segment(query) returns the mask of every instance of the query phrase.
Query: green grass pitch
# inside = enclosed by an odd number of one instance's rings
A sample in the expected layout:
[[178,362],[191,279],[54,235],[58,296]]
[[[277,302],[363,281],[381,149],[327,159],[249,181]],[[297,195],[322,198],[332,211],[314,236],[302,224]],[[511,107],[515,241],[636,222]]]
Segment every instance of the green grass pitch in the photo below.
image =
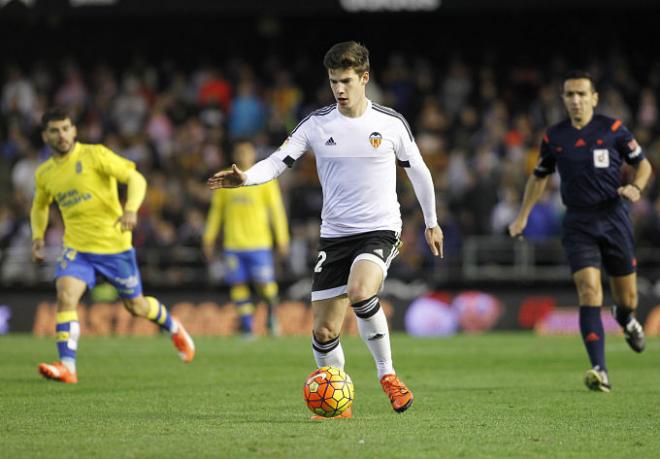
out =
[[79,383],[71,386],[44,380],[36,372],[38,362],[55,360],[54,341],[18,334],[0,337],[0,457],[93,457],[152,458],[213,457],[228,458],[261,457],[269,458],[314,457],[332,458],[509,457],[660,457],[660,427],[659,340],[652,339],[640,356],[628,349],[622,337],[608,336],[607,353],[613,392],[609,394],[588,392],[580,379],[589,364],[578,337],[538,337],[525,333],[458,337],[450,339],[416,339],[401,335],[392,336],[396,370],[415,394],[415,403],[407,413],[395,414],[378,385],[374,365],[365,345],[356,337],[342,339],[347,359],[346,369],[355,383],[354,419],[312,422],[302,399],[302,385],[307,374],[315,367],[308,338],[258,339],[250,342],[237,338],[197,338],[197,359],[190,365],[181,364],[166,336],[153,338],[82,338],[78,361]]

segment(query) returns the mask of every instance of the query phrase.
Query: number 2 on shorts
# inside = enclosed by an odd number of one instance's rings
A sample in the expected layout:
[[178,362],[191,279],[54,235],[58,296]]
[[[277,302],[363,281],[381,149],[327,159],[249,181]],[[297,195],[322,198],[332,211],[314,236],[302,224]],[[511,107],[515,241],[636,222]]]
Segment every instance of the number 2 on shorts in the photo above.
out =
[[322,271],[322,265],[325,260],[326,260],[327,256],[327,255],[325,251],[320,251],[318,255],[318,261],[315,266],[314,271],[314,272],[318,273]]

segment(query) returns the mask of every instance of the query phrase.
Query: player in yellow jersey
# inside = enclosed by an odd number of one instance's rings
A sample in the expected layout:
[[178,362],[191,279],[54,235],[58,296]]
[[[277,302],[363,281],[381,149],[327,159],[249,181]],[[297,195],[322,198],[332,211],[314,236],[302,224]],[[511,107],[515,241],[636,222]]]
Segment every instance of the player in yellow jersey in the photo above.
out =
[[[42,139],[51,148],[52,156],[38,168],[35,174],[35,194],[31,209],[32,255],[35,262],[43,262],[44,235],[48,222],[49,206],[54,199],[61,212],[65,227],[63,252],[57,263],[55,276],[57,295],[57,346],[60,360],[51,364],[39,364],[39,372],[46,378],[67,383],[77,383],[76,353],[80,330],[77,314],[77,306],[86,289],[94,286],[96,274],[102,275],[117,289],[125,307],[134,315],[148,318],[169,332],[180,356],[185,363],[193,359],[195,351],[194,343],[184,328],[156,298],[143,296],[140,276],[130,234],[137,223],[137,212],[144,198],[146,187],[145,178],[135,170],[135,164],[117,155],[103,145],[82,144],[76,141],[77,130],[67,113],[58,107],[47,111],[42,118]],[[123,210],[118,196],[117,181],[127,185],[127,197]]]
[[[207,260],[213,259],[216,240],[222,226],[224,255],[228,270],[226,280],[230,287],[230,296],[233,303],[237,306],[241,322],[241,331],[248,336],[253,333],[252,318],[254,307],[250,289],[251,282],[258,295],[268,305],[268,326],[270,334],[277,335],[277,328],[275,310],[278,300],[278,287],[274,277],[272,250],[273,246],[273,235],[278,253],[283,256],[287,255],[289,244],[288,225],[279,187],[276,180],[259,186],[217,190],[213,195],[203,239],[203,249]],[[256,157],[255,147],[249,142],[242,141],[235,144],[233,151],[234,161],[242,168],[249,168],[254,164]]]

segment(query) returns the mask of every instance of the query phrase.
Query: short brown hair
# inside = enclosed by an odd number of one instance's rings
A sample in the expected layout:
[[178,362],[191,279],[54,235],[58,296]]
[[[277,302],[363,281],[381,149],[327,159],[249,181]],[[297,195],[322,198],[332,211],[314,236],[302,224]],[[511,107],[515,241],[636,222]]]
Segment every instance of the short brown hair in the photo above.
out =
[[72,121],[70,116],[68,112],[64,108],[60,107],[52,107],[45,111],[41,118],[42,129],[46,130],[50,121],[62,121],[68,119]]
[[331,70],[353,68],[359,74],[369,71],[370,67],[369,58],[369,50],[363,45],[354,41],[348,41],[335,44],[325,54],[323,62],[326,69]]

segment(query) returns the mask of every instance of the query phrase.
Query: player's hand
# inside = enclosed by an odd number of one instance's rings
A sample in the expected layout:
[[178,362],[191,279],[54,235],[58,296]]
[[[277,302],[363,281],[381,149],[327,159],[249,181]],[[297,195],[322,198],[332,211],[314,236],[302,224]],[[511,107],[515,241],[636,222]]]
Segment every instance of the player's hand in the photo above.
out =
[[247,175],[234,164],[233,164],[231,170],[226,170],[218,172],[208,179],[207,184],[211,190],[223,188],[233,188],[242,186],[247,179]]
[[115,224],[119,224],[122,231],[132,231],[136,227],[137,223],[137,213],[132,211],[124,211],[124,214],[118,218]]
[[443,233],[439,225],[437,225],[432,228],[427,228],[425,231],[425,235],[426,241],[431,250],[432,254],[441,258],[443,258]]
[[289,245],[287,244],[277,244],[276,248],[277,252],[277,253],[280,257],[285,258],[289,255]]
[[202,246],[202,250],[205,258],[207,262],[209,262],[213,260],[215,254],[214,245],[215,244],[203,244]]
[[641,197],[641,191],[635,186],[629,184],[618,188],[618,194],[623,197],[627,199],[633,203],[637,202]]
[[44,244],[44,239],[35,239],[32,243],[32,258],[34,262],[39,263],[44,263],[45,257],[43,252]]
[[527,224],[527,218],[517,217],[508,227],[508,231],[510,236],[514,238],[522,238],[522,234]]

